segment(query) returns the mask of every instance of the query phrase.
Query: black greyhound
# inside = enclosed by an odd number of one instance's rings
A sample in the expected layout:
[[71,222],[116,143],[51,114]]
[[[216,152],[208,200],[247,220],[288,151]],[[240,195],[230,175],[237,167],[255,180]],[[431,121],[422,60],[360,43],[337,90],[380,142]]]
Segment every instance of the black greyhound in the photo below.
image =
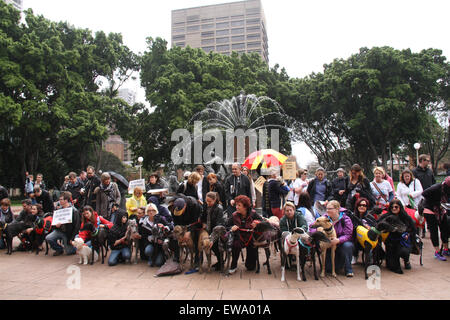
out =
[[300,237],[299,242],[299,259],[301,268],[301,272],[302,280],[306,282],[305,269],[304,267],[309,256],[313,265],[313,270],[314,278],[317,282],[319,279],[317,274],[316,265],[316,261],[315,257],[317,253],[319,259],[319,263],[321,268],[320,253],[320,242],[330,242],[329,238],[322,232],[317,231],[306,237]]
[[253,228],[254,245],[256,249],[256,263],[257,268],[256,269],[256,273],[260,273],[260,266],[258,250],[260,248],[264,248],[266,256],[266,262],[262,265],[266,265],[268,270],[268,274],[272,274],[269,261],[270,255],[270,244],[272,243],[277,244],[280,249],[281,245],[281,233],[280,229],[274,226],[267,221],[263,221],[256,225],[254,229]]
[[27,225],[23,222],[13,222],[8,224],[4,222],[0,222],[0,229],[3,237],[5,241],[7,247],[7,251],[6,254],[11,255],[12,253],[12,245],[13,239],[14,237],[19,235],[22,231],[26,229]]
[[49,248],[49,244],[44,238],[51,232],[52,226],[53,213],[49,212],[51,213],[47,213],[42,217],[38,217],[34,223],[34,235],[32,243],[32,252],[35,251],[37,256],[40,250],[39,248],[45,240],[46,248],[45,255],[48,255]]
[[[217,257],[219,264],[221,268],[221,272],[225,274],[229,274],[228,273],[232,252],[233,236],[232,232],[227,232],[226,227],[221,225],[214,227],[210,235],[210,239],[212,243],[218,242],[219,256]],[[225,253],[225,258],[224,256]],[[226,268],[225,266],[226,263]]]
[[94,262],[94,251],[97,251],[101,256],[103,265],[108,252],[108,247],[107,243],[108,233],[109,230],[107,226],[96,228],[90,223],[86,223],[81,231],[90,231],[91,233],[92,253],[91,266]]

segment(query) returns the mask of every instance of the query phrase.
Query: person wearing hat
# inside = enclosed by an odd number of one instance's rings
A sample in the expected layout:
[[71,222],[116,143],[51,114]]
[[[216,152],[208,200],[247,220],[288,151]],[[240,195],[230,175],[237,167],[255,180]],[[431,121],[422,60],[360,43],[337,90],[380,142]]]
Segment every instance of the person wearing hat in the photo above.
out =
[[[202,222],[201,224],[200,219],[202,212],[202,207],[195,198],[189,196],[185,196],[182,194],[178,194],[176,198],[169,204],[169,209],[173,216],[174,226],[180,225],[181,226],[187,226],[187,231],[186,236],[190,235],[193,241],[195,249],[195,264],[198,265],[199,256],[198,253],[198,239],[199,231],[202,227]],[[175,251],[174,255],[175,261],[179,262],[179,254],[180,254],[178,245],[176,245],[174,249]]]
[[[422,195],[424,199],[424,215],[427,224],[430,230],[430,238],[435,249],[435,258],[442,261],[446,260],[445,256],[450,256],[450,253],[448,247],[449,229],[447,217],[447,211],[441,205],[449,202],[450,192],[450,177],[446,177],[443,183],[437,183],[428,188],[423,191]],[[440,253],[438,227],[441,235],[441,239],[443,243],[444,250]]]
[[337,173],[338,177],[332,181],[333,199],[339,201],[341,205],[341,207],[345,207],[346,197],[347,181],[348,181],[345,176],[345,171],[343,168],[339,168],[338,170],[337,168]]

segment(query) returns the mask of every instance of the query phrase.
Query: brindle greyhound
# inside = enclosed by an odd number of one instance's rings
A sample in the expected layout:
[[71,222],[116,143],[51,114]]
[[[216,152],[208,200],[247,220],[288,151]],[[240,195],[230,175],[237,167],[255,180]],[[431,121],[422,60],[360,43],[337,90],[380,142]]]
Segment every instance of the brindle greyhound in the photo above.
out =
[[[316,229],[316,230],[324,233],[330,241],[337,238],[336,232],[334,228],[333,224],[327,216],[319,217],[311,227]],[[320,242],[321,256],[321,272],[320,276],[325,278],[325,261],[327,249],[330,248],[331,250],[331,258],[332,272],[332,276],[336,278],[337,276],[335,270],[335,257],[336,245],[332,245],[331,242]]]

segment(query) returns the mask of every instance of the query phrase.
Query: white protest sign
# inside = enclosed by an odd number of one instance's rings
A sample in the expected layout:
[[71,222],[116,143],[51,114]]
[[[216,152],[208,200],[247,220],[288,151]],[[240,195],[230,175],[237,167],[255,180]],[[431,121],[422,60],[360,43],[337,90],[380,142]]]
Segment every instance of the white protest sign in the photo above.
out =
[[129,186],[128,190],[129,194],[133,194],[134,190],[136,187],[140,187],[143,191],[144,193],[146,189],[145,184],[145,179],[140,179],[138,180],[133,180],[129,182]]
[[53,214],[53,218],[52,225],[73,223],[72,222],[72,214],[73,208],[71,207],[67,208],[58,210],[55,210]]

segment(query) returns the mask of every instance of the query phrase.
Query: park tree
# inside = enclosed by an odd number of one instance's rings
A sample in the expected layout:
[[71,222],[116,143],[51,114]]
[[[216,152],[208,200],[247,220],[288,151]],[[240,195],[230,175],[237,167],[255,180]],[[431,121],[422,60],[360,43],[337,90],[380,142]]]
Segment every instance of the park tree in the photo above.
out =
[[[171,151],[176,143],[171,141],[171,135],[174,130],[181,128],[185,128],[192,131],[192,117],[202,111],[212,102],[225,100],[237,96],[243,91],[247,94],[254,94],[258,96],[264,96],[274,93],[281,96],[282,92],[279,86],[279,81],[287,79],[286,75],[268,67],[257,54],[245,54],[239,55],[234,52],[229,56],[211,52],[208,54],[200,49],[174,47],[168,50],[166,41],[160,38],[148,38],[148,51],[142,56],[141,77],[141,84],[145,88],[147,100],[151,103],[151,108],[137,110],[136,124],[131,143],[135,155],[142,155],[144,159],[144,167],[150,168],[170,161]],[[290,153],[290,139],[284,139],[285,152]],[[279,96],[270,96],[276,100]]]
[[346,161],[359,162],[368,170],[373,162],[386,167],[390,149],[394,152],[402,145],[411,145],[426,133],[427,115],[438,108],[442,108],[443,97],[448,87],[448,63],[440,50],[430,49],[413,54],[409,49],[400,51],[389,47],[375,47],[371,49],[364,48],[347,59],[335,59],[332,63],[325,65],[323,73],[313,74],[297,81],[298,107],[294,111],[305,120],[298,119],[302,127],[300,139],[304,139],[325,167],[331,167],[339,162]]

